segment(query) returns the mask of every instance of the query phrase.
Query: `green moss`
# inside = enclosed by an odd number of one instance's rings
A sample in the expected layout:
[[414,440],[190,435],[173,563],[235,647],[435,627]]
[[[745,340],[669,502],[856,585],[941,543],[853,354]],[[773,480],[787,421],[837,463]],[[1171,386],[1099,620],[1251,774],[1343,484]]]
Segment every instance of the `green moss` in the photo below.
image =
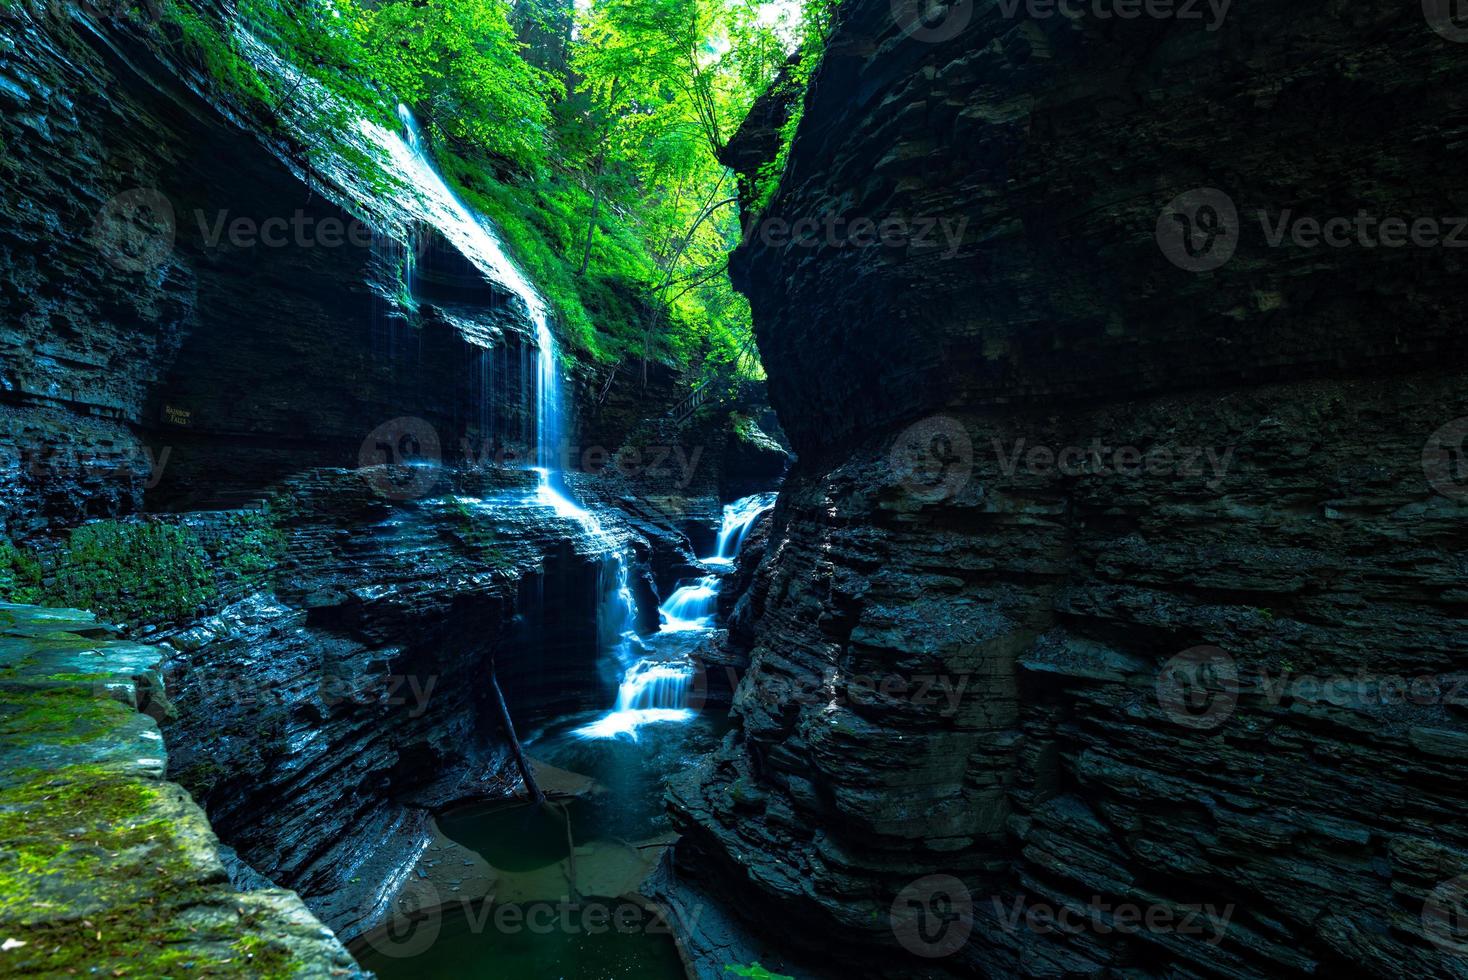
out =
[[56,570],[55,583],[48,604],[92,610],[103,616],[126,622],[177,622],[189,618],[217,597],[218,590],[207,564],[207,555],[190,528],[158,522],[101,521],[74,529]]
[[294,962],[291,952],[281,944],[257,935],[245,935],[232,944],[232,948],[243,955],[251,967],[251,974],[261,980],[277,980],[294,975]]
[[250,585],[260,585],[271,581],[288,547],[287,537],[276,525],[270,512],[252,511],[230,516],[211,551],[222,577],[227,581],[239,582]]
[[255,101],[268,104],[271,98],[269,88],[258,72],[237,50],[231,35],[184,0],[165,0],[161,8],[162,19],[170,38],[187,58],[197,63],[207,75],[231,94],[246,101]]
[[454,525],[454,534],[478,559],[495,568],[509,569],[514,563],[510,555],[499,546],[495,528],[490,518],[459,501],[450,504],[448,512]]
[[41,577],[41,565],[35,554],[17,547],[7,539],[0,538],[0,601],[27,604],[39,602],[42,596]]
[[725,971],[750,980],[794,980],[793,976],[774,974],[756,962],[747,966],[741,966],[730,964],[725,965]]
[[43,737],[46,741],[61,745],[81,744],[103,736],[123,718],[133,713],[127,706],[109,698],[81,696],[73,685],[22,691],[8,691],[0,705],[0,744],[27,745]]
[[0,839],[15,857],[0,874],[0,917],[28,922],[50,919],[67,908],[56,885],[64,881],[80,882],[114,873],[122,854],[136,848],[172,843],[170,827],[154,810],[160,790],[139,780],[97,766],[75,766],[0,789]]
[[7,967],[23,974],[135,976],[153,978],[199,976],[268,978],[274,980],[294,975],[301,964],[284,944],[267,936],[271,928],[248,899],[219,886],[216,876],[197,859],[202,841],[178,837],[180,806],[188,806],[177,787],[94,765],[72,765],[50,774],[11,773],[12,784],[0,788],[0,836],[9,859],[0,863],[0,915],[7,936],[20,939],[26,946],[7,951]]

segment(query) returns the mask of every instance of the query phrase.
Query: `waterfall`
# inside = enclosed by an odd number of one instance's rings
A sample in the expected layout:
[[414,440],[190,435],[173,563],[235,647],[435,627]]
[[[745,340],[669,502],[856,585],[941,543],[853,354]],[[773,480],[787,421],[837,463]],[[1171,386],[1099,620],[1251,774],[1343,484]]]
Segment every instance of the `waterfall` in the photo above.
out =
[[776,493],[765,493],[744,497],[724,507],[715,555],[711,558],[703,559],[706,563],[719,564],[730,564],[736,556],[746,534],[757,518],[764,513],[773,508],[777,497]]
[[537,394],[537,441],[536,458],[538,466],[550,472],[558,471],[561,410],[556,350],[552,335],[543,313],[534,317],[538,343],[537,362],[538,389]]
[[636,638],[637,607],[630,585],[629,562],[620,554],[614,552],[602,566],[602,600],[598,615],[601,648],[622,652],[629,649]]
[[[614,656],[625,667],[613,719],[635,737],[635,727],[642,722],[688,716],[686,688],[692,673],[645,661],[635,661],[637,609],[629,578],[632,557],[624,542],[616,541],[592,512],[574,500],[559,471],[563,409],[557,349],[544,302],[506,254],[497,237],[476,218],[445,183],[426,154],[422,136],[410,111],[400,104],[398,114],[405,135],[400,136],[363,124],[389,151],[397,165],[413,180],[419,197],[445,235],[467,258],[522,299],[535,333],[536,353],[535,431],[537,484],[532,502],[579,524],[603,551],[598,600],[598,647]],[[490,396],[489,358],[481,364],[481,397]],[[522,361],[522,385],[527,375]],[[522,386],[522,406],[528,393]]]
[[425,142],[409,108],[399,104],[397,112],[404,134],[391,133],[367,121],[361,124],[364,131],[384,146],[397,169],[410,178],[419,200],[437,228],[471,262],[522,300],[536,336],[536,464],[551,473],[556,473],[562,432],[562,411],[558,356],[544,301],[512,261],[493,232],[470,211],[446,183],[428,157]]
[[706,576],[697,580],[694,584],[682,586],[675,590],[659,609],[663,631],[675,632],[711,628],[716,607],[718,591],[718,576]]
[[[688,706],[696,666],[688,658],[665,659],[634,653],[628,644],[620,650],[625,665],[614,708],[594,722],[575,730],[575,734],[586,739],[607,739],[625,737],[637,741],[639,727],[650,723],[687,721],[694,713]],[[713,630],[720,584],[719,574],[703,576],[677,588],[659,608],[661,625],[658,636]],[[745,497],[725,507],[715,557],[699,559],[706,565],[731,565],[755,519],[773,507],[777,494],[768,493]]]

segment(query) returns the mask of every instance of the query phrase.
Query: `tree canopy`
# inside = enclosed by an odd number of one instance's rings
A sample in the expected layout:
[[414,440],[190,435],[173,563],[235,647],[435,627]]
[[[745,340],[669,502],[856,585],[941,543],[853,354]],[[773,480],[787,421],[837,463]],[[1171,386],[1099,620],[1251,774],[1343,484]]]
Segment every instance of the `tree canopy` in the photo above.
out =
[[[359,113],[388,120],[399,101],[415,111],[443,172],[465,199],[499,225],[514,256],[556,310],[558,328],[574,353],[589,364],[642,357],[705,372],[757,373],[748,305],[729,285],[726,257],[739,238],[735,179],[718,158],[757,98],[792,64],[802,85],[815,64],[835,0],[597,0],[573,10],[569,0],[325,0],[241,0],[232,16]],[[262,103],[289,97],[249,71],[232,49],[238,43],[228,21],[212,27],[191,0],[167,0],[166,13],[181,41],[220,80]],[[783,154],[763,175],[766,195],[783,168]]]

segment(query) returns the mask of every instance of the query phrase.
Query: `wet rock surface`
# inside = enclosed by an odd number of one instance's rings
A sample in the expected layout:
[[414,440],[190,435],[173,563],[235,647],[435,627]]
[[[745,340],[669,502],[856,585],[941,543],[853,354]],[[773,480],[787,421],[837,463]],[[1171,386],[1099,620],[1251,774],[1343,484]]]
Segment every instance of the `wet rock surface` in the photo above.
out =
[[[177,776],[205,805],[220,834],[261,874],[296,887],[347,940],[380,921],[433,835],[429,813],[456,802],[507,797],[519,784],[489,692],[491,662],[519,727],[528,730],[553,718],[602,706],[614,688],[601,676],[596,609],[607,542],[533,501],[536,476],[526,470],[443,475],[444,485],[460,492],[409,503],[384,500],[361,471],[321,470],[292,477],[272,499],[290,541],[278,580],[270,594],[256,594],[170,638],[180,651],[166,663],[176,718],[167,725]],[[629,533],[607,512],[602,532],[621,542]]]
[[[1263,245],[1254,209],[1328,215],[1461,213],[1466,202],[1429,145],[1454,137],[1462,109],[1439,81],[1468,71],[1463,52],[1428,29],[1417,8],[1306,12],[1282,3],[1237,10],[1217,33],[1196,24],[1001,17],[996,5],[955,6],[972,20],[933,43],[903,35],[888,3],[847,4],[810,98],[782,188],[766,217],[963,220],[955,249],[749,242],[734,261],[750,295],[773,401],[799,457],[775,514],[763,560],[729,627],[750,665],[734,696],[735,732],[669,795],[683,839],[670,866],[678,882],[719,898],[755,936],[779,935],[795,961],[816,954],[815,975],[1465,976],[1468,948],[1453,927],[1468,862],[1455,757],[1468,728],[1459,681],[1465,654],[1461,579],[1467,497],[1439,464],[1433,435],[1464,415],[1463,352],[1447,313],[1459,259],[1447,250],[1309,249]],[[1159,249],[1155,230],[1171,199],[1195,187],[1227,188],[1245,217],[1235,257],[1210,273],[1184,272]]]
[[4,826],[4,898],[0,905],[0,971],[15,976],[103,973],[150,975],[364,977],[340,943],[292,892],[266,883],[243,894],[231,885],[217,841],[202,810],[181,787],[162,778],[168,761],[157,724],[143,710],[162,693],[159,683],[164,647],[125,642],[86,612],[0,604],[0,749],[6,763],[0,775],[0,820]]

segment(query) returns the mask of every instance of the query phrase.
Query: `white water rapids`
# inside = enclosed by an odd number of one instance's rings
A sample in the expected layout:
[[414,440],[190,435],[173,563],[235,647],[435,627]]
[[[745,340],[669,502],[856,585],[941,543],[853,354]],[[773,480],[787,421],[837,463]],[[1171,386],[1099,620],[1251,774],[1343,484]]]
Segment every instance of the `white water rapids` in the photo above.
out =
[[[607,738],[626,737],[636,740],[639,727],[650,723],[686,721],[694,715],[689,703],[695,668],[688,660],[667,661],[635,654],[630,646],[622,648],[626,661],[614,708],[596,721],[575,731],[583,738]],[[721,576],[708,574],[676,589],[660,607],[660,634],[713,630]],[[715,556],[700,560],[707,565],[731,565],[753,521],[774,506],[776,494],[768,493],[743,498],[725,507]]]

